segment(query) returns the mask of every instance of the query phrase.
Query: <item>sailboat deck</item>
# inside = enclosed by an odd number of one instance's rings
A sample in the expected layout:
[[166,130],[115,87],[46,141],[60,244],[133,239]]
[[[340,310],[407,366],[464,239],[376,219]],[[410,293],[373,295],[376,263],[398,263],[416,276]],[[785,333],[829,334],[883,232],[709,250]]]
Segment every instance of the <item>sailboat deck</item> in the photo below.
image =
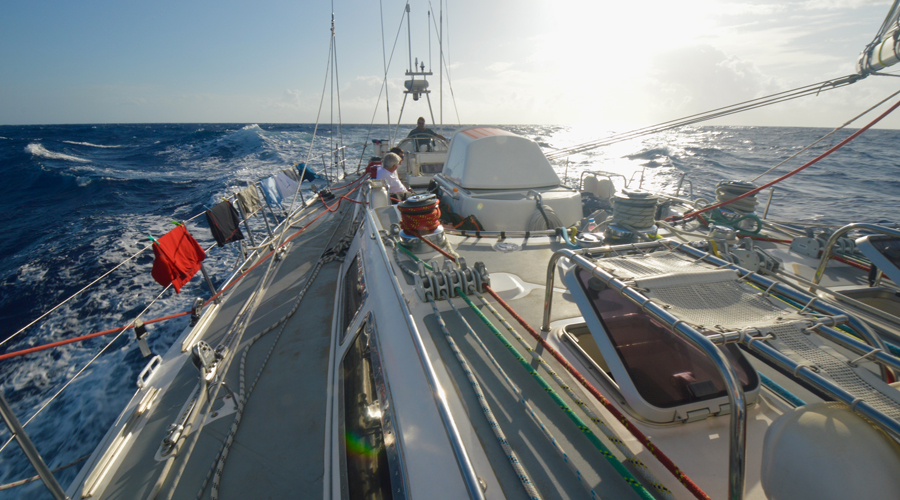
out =
[[[276,340],[279,328],[262,336],[248,352],[245,367],[245,381],[248,391],[264,362],[265,367],[244,411],[221,477],[219,498],[273,498],[302,497],[305,493],[322,491],[326,387],[333,304],[339,261],[324,265],[303,300],[298,311],[284,323],[284,333]],[[289,313],[323,252],[334,244],[331,235],[343,235],[349,227],[349,218],[338,213],[319,220],[292,242],[246,331],[225,377],[226,386],[237,394],[240,389],[239,374],[242,352],[251,339]],[[156,403],[145,426],[111,478],[102,498],[148,498],[164,467],[164,462],[154,457],[168,426],[174,422],[197,384],[199,371],[184,359],[172,384]],[[187,457],[188,446],[184,446],[167,477],[157,498],[197,499],[205,477],[210,481],[199,498],[210,498],[213,466],[235,418],[235,405],[227,390],[220,390],[199,438]],[[268,260],[250,272],[227,296],[202,339],[213,347],[218,345],[232,326],[234,319],[266,270]],[[185,443],[190,443],[195,436],[191,432]]]

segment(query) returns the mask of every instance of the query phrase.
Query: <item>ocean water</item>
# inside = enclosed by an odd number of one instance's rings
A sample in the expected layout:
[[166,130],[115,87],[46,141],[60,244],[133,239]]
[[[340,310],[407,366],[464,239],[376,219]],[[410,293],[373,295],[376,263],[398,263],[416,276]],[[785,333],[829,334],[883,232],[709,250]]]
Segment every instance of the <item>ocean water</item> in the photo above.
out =
[[[370,157],[357,145],[391,136],[387,126],[319,127],[312,147],[313,125],[200,124],[0,126],[0,207],[7,216],[0,245],[0,354],[128,324],[146,307],[145,319],[186,311],[195,297],[210,295],[197,276],[176,295],[172,290],[157,298],[162,289],[151,277],[152,251],[145,251],[23,333],[7,338],[150,243],[148,235],[160,236],[182,220],[205,249],[214,243],[203,217],[193,218],[242,187],[306,159],[314,170],[335,169],[329,152],[333,146],[346,145],[346,171],[353,172]],[[135,378],[146,363],[130,331],[118,336],[104,336],[0,362],[0,388],[22,423],[33,418],[26,429],[51,469],[89,455],[136,389]],[[721,180],[751,180],[830,131],[822,128],[689,127],[572,156],[554,166],[562,179],[575,186],[585,170],[616,172],[649,190],[673,193],[683,176],[694,198],[715,199],[714,186]],[[900,161],[897,154],[900,130],[871,130],[831,156],[777,186],[768,218],[831,225],[861,222],[889,224],[900,222]],[[541,143],[547,152],[607,136],[611,131],[584,126],[500,126]],[[0,485],[35,474],[14,442],[0,451]],[[206,265],[216,286],[231,274],[237,254],[235,245],[209,252]],[[162,354],[189,322],[184,317],[150,326],[150,346]],[[850,134],[843,130],[757,182],[767,182],[813,158]],[[50,498],[41,482],[0,493],[0,498]],[[55,473],[64,488],[74,479],[80,464]],[[260,237],[266,232],[262,220],[254,218],[251,229]],[[0,425],[0,446],[9,439],[9,431]],[[50,398],[81,372],[57,398]]]

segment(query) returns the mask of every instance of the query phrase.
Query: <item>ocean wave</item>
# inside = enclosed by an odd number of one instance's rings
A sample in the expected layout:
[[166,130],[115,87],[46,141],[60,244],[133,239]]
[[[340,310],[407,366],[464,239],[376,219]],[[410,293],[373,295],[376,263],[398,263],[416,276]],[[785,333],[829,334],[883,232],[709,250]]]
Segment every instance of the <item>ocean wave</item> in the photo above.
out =
[[98,148],[123,148],[128,146],[122,145],[100,145],[87,142],[69,141],[64,140],[60,142],[69,144],[86,146]]
[[90,160],[85,159],[70,155],[50,151],[43,147],[43,145],[39,143],[31,143],[26,146],[25,151],[31,153],[32,155],[49,159],[71,161],[83,163],[90,163]]
[[655,160],[661,157],[669,157],[671,153],[668,148],[654,148],[626,156],[626,158],[633,160]]

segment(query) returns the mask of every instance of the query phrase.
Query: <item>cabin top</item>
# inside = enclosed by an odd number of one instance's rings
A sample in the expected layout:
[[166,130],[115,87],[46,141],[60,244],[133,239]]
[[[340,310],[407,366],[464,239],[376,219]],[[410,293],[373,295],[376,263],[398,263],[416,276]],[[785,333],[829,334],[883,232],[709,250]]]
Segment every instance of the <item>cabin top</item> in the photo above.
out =
[[458,131],[454,133],[442,176],[463,188],[470,189],[526,189],[552,187],[558,186],[561,182],[538,144],[531,140],[500,129],[487,127],[475,127]]

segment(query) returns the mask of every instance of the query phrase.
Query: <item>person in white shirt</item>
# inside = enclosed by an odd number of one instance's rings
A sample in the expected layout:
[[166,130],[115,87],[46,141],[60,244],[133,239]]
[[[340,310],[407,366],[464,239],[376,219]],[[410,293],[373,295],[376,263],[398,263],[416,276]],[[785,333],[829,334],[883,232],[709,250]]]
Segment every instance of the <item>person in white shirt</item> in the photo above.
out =
[[401,157],[394,153],[387,153],[382,160],[382,165],[377,169],[376,176],[376,180],[381,179],[385,180],[388,186],[391,195],[395,195],[403,200],[409,192],[399,179],[396,173],[400,163],[402,161]]

